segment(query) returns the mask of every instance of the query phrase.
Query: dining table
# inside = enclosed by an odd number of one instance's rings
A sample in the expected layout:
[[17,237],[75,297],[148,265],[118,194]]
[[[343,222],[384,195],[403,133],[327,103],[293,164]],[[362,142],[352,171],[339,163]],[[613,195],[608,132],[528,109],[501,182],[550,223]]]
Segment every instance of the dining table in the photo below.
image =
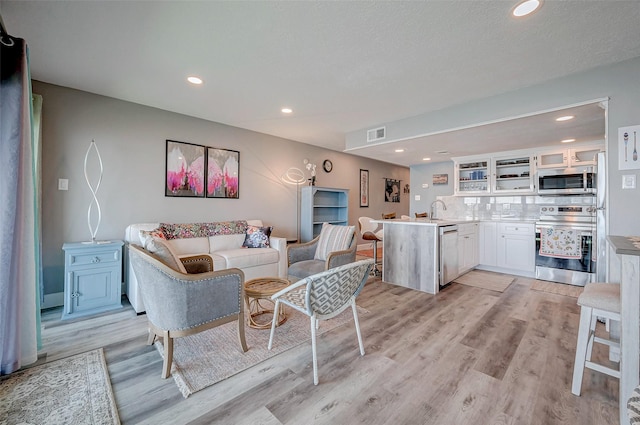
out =
[[619,416],[621,425],[629,423],[627,408],[627,402],[633,391],[640,383],[640,237],[628,236],[607,236],[612,252],[618,256],[621,299],[620,346]]

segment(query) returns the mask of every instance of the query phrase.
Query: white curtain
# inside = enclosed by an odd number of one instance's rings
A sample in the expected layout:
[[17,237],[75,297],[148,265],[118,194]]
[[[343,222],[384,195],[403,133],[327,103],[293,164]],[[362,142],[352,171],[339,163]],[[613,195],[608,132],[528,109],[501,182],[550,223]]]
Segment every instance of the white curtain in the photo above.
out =
[[33,108],[27,46],[24,40],[0,33],[1,62],[0,107],[0,374],[8,374],[37,360],[39,325],[39,291],[41,276],[40,258],[39,165],[39,149],[33,144],[38,142],[33,125]]

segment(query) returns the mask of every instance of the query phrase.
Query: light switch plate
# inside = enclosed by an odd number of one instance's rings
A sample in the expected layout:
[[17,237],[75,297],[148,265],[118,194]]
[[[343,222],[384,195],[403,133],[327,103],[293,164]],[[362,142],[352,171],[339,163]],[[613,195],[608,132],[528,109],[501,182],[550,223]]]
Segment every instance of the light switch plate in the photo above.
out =
[[68,179],[59,179],[58,182],[58,190],[67,191],[68,189]]
[[635,189],[636,187],[636,175],[634,174],[632,175],[623,175],[622,178],[622,189]]

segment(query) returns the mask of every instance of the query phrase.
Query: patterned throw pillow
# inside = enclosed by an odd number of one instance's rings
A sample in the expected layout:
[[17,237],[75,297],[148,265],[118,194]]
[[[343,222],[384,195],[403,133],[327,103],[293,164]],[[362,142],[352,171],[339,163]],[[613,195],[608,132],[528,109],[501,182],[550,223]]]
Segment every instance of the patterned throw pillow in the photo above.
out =
[[154,229],[149,231],[143,230],[139,230],[139,236],[141,243],[141,245],[145,248],[148,243],[154,238],[166,239],[165,235],[164,234],[160,228],[159,228]]
[[327,223],[323,223],[319,239],[314,257],[314,259],[319,260],[326,261],[331,252],[345,250],[349,248],[355,232],[355,226],[332,225]]
[[269,239],[272,229],[272,227],[262,227],[249,225],[247,228],[245,240],[244,239],[243,247],[250,248],[265,248],[270,246]]

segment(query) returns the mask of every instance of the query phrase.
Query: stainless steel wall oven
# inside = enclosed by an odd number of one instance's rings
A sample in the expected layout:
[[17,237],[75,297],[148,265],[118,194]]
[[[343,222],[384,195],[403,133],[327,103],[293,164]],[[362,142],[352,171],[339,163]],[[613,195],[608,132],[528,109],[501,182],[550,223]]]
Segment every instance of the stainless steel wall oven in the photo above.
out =
[[[540,219],[536,224],[536,278],[538,279],[583,286],[587,283],[595,281],[596,265],[596,231],[595,214],[596,210],[594,206],[558,206],[542,206]],[[549,240],[557,242],[552,249],[542,246]]]

